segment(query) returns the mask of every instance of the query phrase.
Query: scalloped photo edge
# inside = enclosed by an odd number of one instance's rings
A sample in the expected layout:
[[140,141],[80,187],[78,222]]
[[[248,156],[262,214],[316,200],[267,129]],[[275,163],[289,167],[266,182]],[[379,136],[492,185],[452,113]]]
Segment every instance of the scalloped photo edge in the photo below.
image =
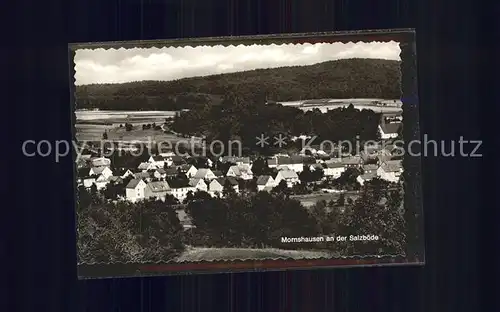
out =
[[[420,157],[395,155],[397,141],[406,155],[414,149],[405,143],[420,138],[418,104],[415,30],[396,29],[250,36],[68,44],[75,166],[74,185],[79,279],[182,274],[391,265],[423,265],[425,261]],[[384,172],[390,166],[395,173]],[[354,125],[341,124],[345,119]]]

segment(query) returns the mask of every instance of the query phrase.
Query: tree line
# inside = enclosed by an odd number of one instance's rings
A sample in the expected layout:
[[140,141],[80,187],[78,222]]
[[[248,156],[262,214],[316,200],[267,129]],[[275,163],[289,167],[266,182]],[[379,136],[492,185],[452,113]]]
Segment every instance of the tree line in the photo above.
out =
[[[139,262],[167,261],[176,257],[188,246],[223,248],[228,247],[328,250],[337,255],[362,255],[404,254],[405,250],[406,234],[401,188],[390,188],[388,183],[382,180],[375,179],[364,184],[357,198],[346,198],[342,196],[336,201],[320,201],[311,208],[306,208],[298,201],[290,197],[285,188],[277,186],[272,192],[242,193],[238,194],[227,184],[224,188],[225,197],[213,197],[204,192],[197,192],[189,195],[185,202],[185,210],[195,228],[188,230],[183,230],[173,206],[177,203],[173,197],[167,194],[166,202],[151,200],[134,203],[122,201],[108,201],[94,189],[89,192],[84,188],[79,188],[77,213],[78,225],[78,253],[80,262],[118,261]],[[374,242],[358,242],[295,244],[281,242],[281,237],[336,235],[377,235],[380,239]]]
[[104,110],[168,110],[191,109],[207,103],[218,105],[221,96],[230,93],[237,93],[249,102],[257,98],[262,98],[272,101],[288,101],[304,99],[331,98],[375,98],[394,99],[400,97],[400,61],[369,59],[346,59],[325,62],[307,66],[297,66],[254,70],[201,77],[186,78],[173,81],[142,81],[118,84],[96,84],[77,86],[76,91],[77,107],[89,109],[98,108]]

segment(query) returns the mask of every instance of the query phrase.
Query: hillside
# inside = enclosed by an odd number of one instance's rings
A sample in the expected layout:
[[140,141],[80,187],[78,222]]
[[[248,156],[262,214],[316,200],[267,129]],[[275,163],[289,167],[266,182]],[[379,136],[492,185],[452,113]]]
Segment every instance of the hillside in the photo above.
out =
[[298,66],[256,70],[200,77],[187,78],[174,81],[145,81],[117,84],[100,84],[77,86],[76,92],[78,108],[94,108],[120,110],[175,110],[185,108],[192,108],[197,105],[203,105],[209,102],[215,104],[220,103],[222,96],[233,92],[247,101],[262,102],[266,99],[277,101],[283,101],[312,98],[386,98],[391,99],[400,97],[400,62],[396,61],[369,59],[343,59],[345,60],[330,61],[307,66]]

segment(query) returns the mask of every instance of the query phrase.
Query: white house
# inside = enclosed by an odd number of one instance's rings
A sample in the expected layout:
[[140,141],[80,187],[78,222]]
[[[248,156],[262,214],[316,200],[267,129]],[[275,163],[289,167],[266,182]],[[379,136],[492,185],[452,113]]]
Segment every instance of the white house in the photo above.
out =
[[207,168],[201,168],[197,170],[197,172],[191,177],[194,178],[211,180],[216,179],[216,177],[212,170]]
[[243,165],[234,165],[229,168],[225,176],[239,178],[245,180],[252,180],[253,178],[253,173],[250,168],[250,166],[246,164],[241,164]]
[[149,160],[148,158],[148,163],[155,165],[158,168],[163,168],[165,164],[165,158],[161,156],[150,156]]
[[383,123],[379,124],[378,128],[379,134],[380,132],[381,139],[387,140],[388,139],[395,138],[398,136],[398,132],[403,123],[398,122],[395,122],[393,123]]
[[294,170],[289,170],[284,169],[286,170],[280,170],[277,174],[275,180],[275,185],[279,185],[282,180],[286,181],[288,187],[291,187],[301,182],[297,174]]
[[259,176],[257,180],[257,187],[258,191],[261,191],[270,189],[276,186],[275,180],[270,176],[268,175],[261,175],[263,176]]
[[357,156],[351,156],[345,157],[341,159],[341,163],[347,168],[351,167],[355,167],[359,168],[362,164],[362,159],[360,156],[356,155]]
[[335,179],[339,178],[344,171],[345,171],[345,167],[343,163],[335,162],[328,162],[323,164],[324,176],[327,178]]
[[108,177],[102,174],[98,176],[95,181],[95,184],[97,188],[97,190],[101,190],[104,189],[109,182],[109,178],[113,177],[111,176]]
[[143,180],[139,179],[133,179],[127,184],[126,189],[126,198],[127,200],[132,202],[136,202],[145,198],[145,190],[147,186],[147,185]]
[[391,160],[383,162],[377,170],[377,175],[382,179],[386,180],[390,182],[398,182],[403,171],[402,162],[399,160]]
[[196,192],[196,188],[189,185],[183,186],[185,185],[174,185],[176,186],[171,186],[169,193],[174,197],[180,202],[182,203],[186,198],[188,193],[190,192],[194,193]]
[[89,171],[89,176],[99,175],[103,175],[106,179],[109,177],[113,175],[113,173],[111,169],[107,166],[101,166],[97,167],[92,167]]
[[187,171],[185,172],[187,173],[185,173],[188,178],[190,178],[194,177],[198,170],[195,166],[191,165]]
[[359,175],[356,179],[357,181],[360,185],[364,185],[365,181],[369,181],[378,176],[376,172],[371,172],[369,173],[364,173],[363,175]]
[[[292,155],[294,156],[286,157],[280,156],[274,157],[268,160],[268,166],[271,168],[275,168],[279,170],[292,170],[298,173],[302,172],[304,164],[311,164],[316,162],[313,158],[309,158],[298,155]],[[309,159],[311,161],[305,161]]]
[[152,182],[148,183],[145,189],[145,198],[154,198],[162,201],[166,201],[165,200],[166,195],[170,189],[170,187],[168,183],[164,181],[159,181],[155,182]]
[[191,178],[189,181],[189,186],[191,186],[195,188],[200,191],[208,192],[208,187],[204,180],[199,178]]
[[226,182],[229,182],[237,194],[239,191],[239,187],[238,182],[235,178],[231,177],[227,177],[229,178],[220,178],[212,180],[209,185],[208,191],[212,196],[216,196],[218,193],[220,197],[221,196],[223,195],[224,186]]

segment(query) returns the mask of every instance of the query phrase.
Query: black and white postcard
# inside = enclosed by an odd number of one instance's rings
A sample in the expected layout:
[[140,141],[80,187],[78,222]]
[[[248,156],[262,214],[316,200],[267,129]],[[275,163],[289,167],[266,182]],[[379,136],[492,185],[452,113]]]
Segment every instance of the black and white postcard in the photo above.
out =
[[419,140],[414,31],[361,32],[305,34],[111,43],[71,44],[70,49],[74,119],[76,222],[79,276],[87,278],[265,269],[305,268],[343,266],[412,263],[424,263],[422,212],[420,188],[420,153],[407,142]]

